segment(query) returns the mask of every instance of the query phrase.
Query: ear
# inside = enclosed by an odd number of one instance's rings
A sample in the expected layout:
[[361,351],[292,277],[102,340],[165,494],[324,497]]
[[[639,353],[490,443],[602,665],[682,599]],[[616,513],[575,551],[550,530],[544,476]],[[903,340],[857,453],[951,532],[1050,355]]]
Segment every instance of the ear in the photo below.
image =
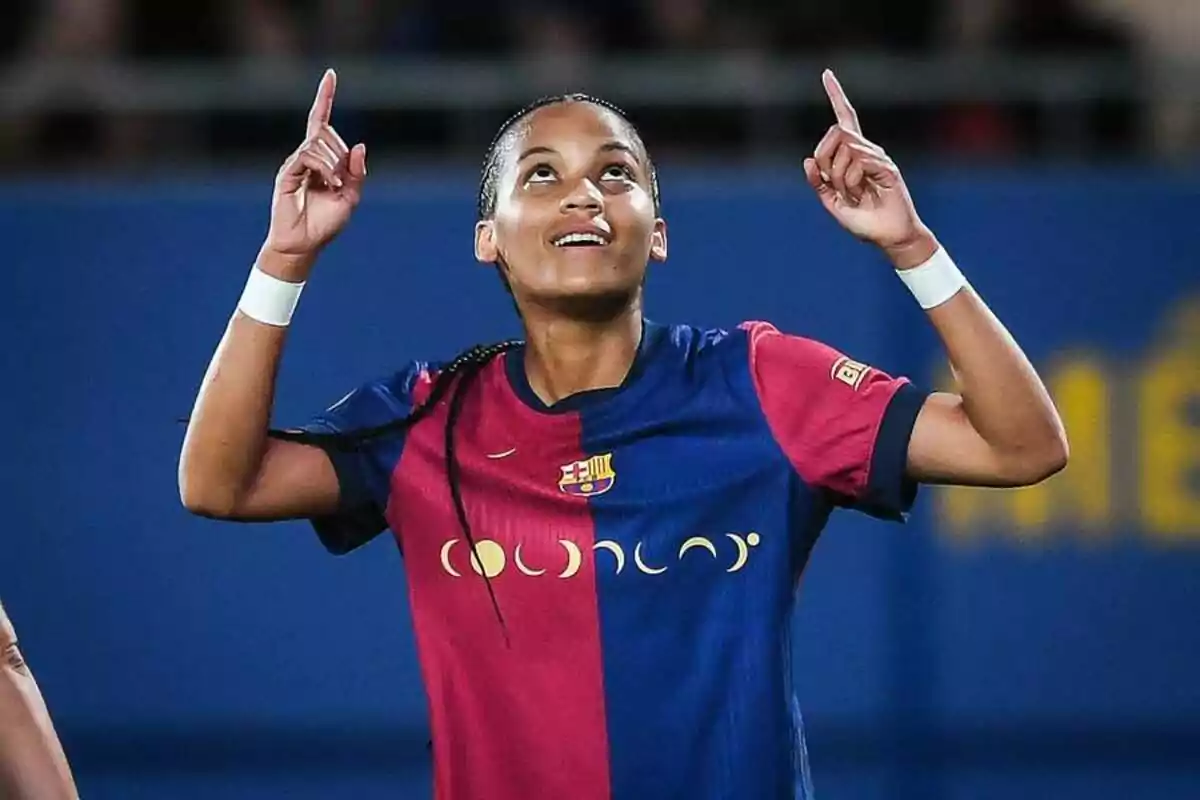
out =
[[654,261],[662,262],[667,259],[667,240],[666,221],[659,217],[655,222],[651,236],[650,259]]
[[490,220],[478,221],[475,228],[475,257],[481,263],[490,265],[496,263],[500,257],[495,241],[494,223]]

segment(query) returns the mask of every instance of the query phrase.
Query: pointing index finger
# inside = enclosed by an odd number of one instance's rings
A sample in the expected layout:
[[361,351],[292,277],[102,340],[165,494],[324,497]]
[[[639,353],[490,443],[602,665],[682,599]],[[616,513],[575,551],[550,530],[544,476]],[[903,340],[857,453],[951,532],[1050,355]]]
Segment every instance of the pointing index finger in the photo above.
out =
[[322,77],[318,87],[317,93],[309,113],[307,131],[310,137],[316,135],[330,120],[334,96],[336,89],[336,73],[331,69],[327,69]]
[[822,76],[822,81],[836,116],[838,124],[860,134],[862,133],[856,111],[850,103],[840,83],[832,71],[827,69]]

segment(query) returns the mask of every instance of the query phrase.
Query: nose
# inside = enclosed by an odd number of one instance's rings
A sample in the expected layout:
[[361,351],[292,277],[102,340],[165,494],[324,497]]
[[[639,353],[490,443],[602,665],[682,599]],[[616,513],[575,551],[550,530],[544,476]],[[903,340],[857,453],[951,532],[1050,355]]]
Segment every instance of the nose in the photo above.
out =
[[603,208],[603,195],[598,186],[588,178],[583,178],[573,185],[563,198],[560,204],[560,210],[564,213],[581,210],[596,213],[600,212]]

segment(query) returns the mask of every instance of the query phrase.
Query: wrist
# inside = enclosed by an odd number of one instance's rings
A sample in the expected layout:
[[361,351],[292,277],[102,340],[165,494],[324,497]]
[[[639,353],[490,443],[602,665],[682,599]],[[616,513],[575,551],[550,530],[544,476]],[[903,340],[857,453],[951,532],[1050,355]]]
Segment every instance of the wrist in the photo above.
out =
[[[261,259],[251,269],[237,306],[238,311],[244,316],[263,324],[284,329],[289,326],[305,286],[305,280],[289,280],[270,273],[262,268]],[[268,261],[268,265],[273,267],[286,266]]]
[[913,235],[897,243],[886,245],[882,248],[887,257],[895,269],[901,271],[911,269],[928,262],[940,249],[940,244],[932,232],[922,224]]
[[253,267],[264,273],[279,280],[295,283],[301,283],[307,280],[316,260],[316,254],[298,254],[284,253],[273,249],[265,245],[260,252]]
[[907,269],[896,268],[896,274],[907,287],[923,309],[928,310],[939,307],[950,300],[969,285],[965,277],[946,251],[938,245],[933,255],[923,262]]

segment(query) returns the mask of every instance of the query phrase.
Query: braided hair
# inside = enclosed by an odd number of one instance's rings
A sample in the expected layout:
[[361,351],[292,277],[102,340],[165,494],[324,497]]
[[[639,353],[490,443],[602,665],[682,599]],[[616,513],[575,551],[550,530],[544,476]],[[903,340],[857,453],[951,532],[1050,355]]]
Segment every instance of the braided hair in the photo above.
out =
[[[426,399],[405,416],[375,426],[334,433],[326,433],[296,430],[271,430],[273,438],[351,452],[369,441],[407,430],[428,416],[449,394],[449,405],[444,432],[445,467],[448,485],[459,525],[477,563],[483,566],[462,498],[460,466],[456,457],[454,433],[470,384],[494,358],[523,344],[521,340],[508,340],[497,343],[476,345],[459,354],[439,372]],[[546,106],[576,102],[592,104],[614,113],[626,125],[628,134],[642,151],[650,181],[655,213],[659,212],[660,200],[656,173],[637,130],[618,107],[604,100],[583,94],[565,94],[538,99],[516,113],[503,123],[489,145],[481,172],[477,203],[478,220],[491,219],[495,211],[502,156],[513,131],[534,112]],[[508,637],[503,616],[487,571],[480,568],[492,606],[507,641]],[[506,289],[512,291],[501,273]]]
[[[450,492],[460,527],[478,564],[482,564],[461,495],[460,471],[455,449],[454,432],[470,383],[493,358],[523,343],[518,340],[508,340],[495,344],[474,346],[455,357],[437,376],[426,399],[405,416],[374,426],[333,433],[326,433],[297,430],[271,430],[273,438],[343,451],[354,451],[369,441],[406,430],[429,415],[438,404],[450,393],[449,408],[444,431],[445,464]],[[503,630],[504,621],[490,578],[481,568],[493,608]]]

